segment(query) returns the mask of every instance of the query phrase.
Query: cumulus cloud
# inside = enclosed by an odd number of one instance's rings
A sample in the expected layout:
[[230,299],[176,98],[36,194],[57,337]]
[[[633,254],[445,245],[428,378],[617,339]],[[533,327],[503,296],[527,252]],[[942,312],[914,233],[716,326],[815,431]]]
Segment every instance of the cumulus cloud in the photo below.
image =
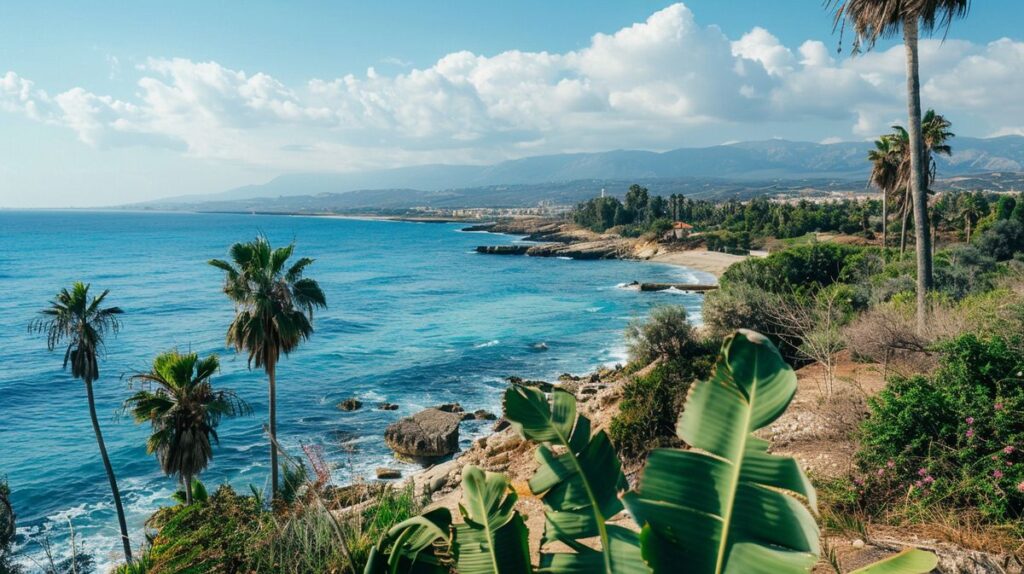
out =
[[[534,154],[628,147],[661,149],[725,139],[769,137],[764,126],[785,126],[809,139],[862,138],[882,132],[903,116],[904,64],[902,47],[838,59],[823,42],[812,40],[794,48],[785,45],[767,29],[756,27],[737,39],[729,39],[718,27],[701,24],[686,6],[677,3],[613,34],[595,34],[585,48],[564,53],[508,51],[487,57],[466,51],[448,54],[426,69],[405,68],[401,61],[388,59],[390,75],[375,70],[287,85],[268,74],[233,69],[220,63],[156,57],[137,67],[137,93],[126,101],[74,87],[52,96],[13,71],[0,76],[0,109],[73,130],[85,144],[98,147],[143,145],[176,148],[188,155],[286,169],[342,170],[433,162],[484,162]],[[1024,101],[1016,96],[1024,90],[1024,43],[1003,39],[983,46],[961,41],[924,40],[921,44],[924,100],[961,125],[968,121],[977,135],[1024,132]]]

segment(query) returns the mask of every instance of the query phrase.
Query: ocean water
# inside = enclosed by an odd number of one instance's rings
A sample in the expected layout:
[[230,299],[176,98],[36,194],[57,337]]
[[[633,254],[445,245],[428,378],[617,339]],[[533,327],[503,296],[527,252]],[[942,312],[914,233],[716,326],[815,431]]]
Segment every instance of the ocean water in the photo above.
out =
[[[642,293],[617,286],[630,281],[707,282],[709,275],[677,267],[625,261],[580,261],[475,254],[475,245],[512,243],[516,237],[462,232],[459,224],[431,224],[290,216],[109,212],[0,212],[0,448],[0,474],[8,477],[19,522],[18,548],[29,565],[42,558],[42,540],[49,538],[57,555],[66,555],[72,526],[79,549],[93,555],[102,573],[118,557],[119,545],[110,494],[89,422],[84,387],[61,370],[62,353],[46,351],[44,337],[27,332],[28,324],[60,288],[78,279],[92,284],[92,291],[111,290],[106,303],[124,308],[122,332],[109,338],[96,387],[99,417],[122,492],[135,546],[144,540],[143,522],[157,507],[168,504],[176,483],[160,473],[155,459],[145,453],[146,428],[117,413],[130,392],[127,376],[147,369],[156,353],[174,348],[221,355],[222,367],[214,385],[234,389],[254,407],[254,416],[223,421],[213,463],[202,478],[211,490],[224,481],[245,492],[268,482],[268,444],[261,430],[266,418],[266,381],[262,371],[248,371],[245,357],[224,347],[224,336],[233,308],[220,290],[222,274],[204,262],[212,257],[226,258],[229,244],[263,233],[277,246],[294,240],[297,255],[317,258],[307,271],[324,289],[330,308],[315,315],[315,336],[280,363],[278,376],[279,434],[287,451],[301,458],[303,445],[319,445],[338,484],[373,475],[377,466],[397,467],[411,473],[416,467],[395,462],[381,439],[387,424],[433,404],[457,401],[469,410],[484,408],[498,413],[506,376],[553,379],[562,372],[579,373],[624,360],[623,329],[631,319],[645,316],[654,304],[684,304],[698,322],[701,296],[681,293]],[[462,445],[487,432],[490,423],[464,423]],[[335,404],[348,397],[360,397],[365,408],[349,413],[338,410]],[[381,400],[399,404],[399,411],[374,410]]]

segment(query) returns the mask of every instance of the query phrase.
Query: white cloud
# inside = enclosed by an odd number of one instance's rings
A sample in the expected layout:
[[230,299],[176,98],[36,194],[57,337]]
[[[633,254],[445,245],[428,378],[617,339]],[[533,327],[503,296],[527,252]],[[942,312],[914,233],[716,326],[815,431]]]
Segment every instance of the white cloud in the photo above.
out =
[[[902,46],[845,59],[834,57],[823,42],[809,40],[793,50],[760,26],[732,41],[718,27],[701,25],[686,6],[677,3],[613,34],[596,34],[584,49],[563,53],[509,51],[486,57],[465,51],[448,54],[426,69],[412,69],[396,58],[382,61],[393,74],[369,68],[366,73],[286,85],[266,73],[237,70],[215,62],[154,58],[135,68],[138,92],[126,101],[73,86],[52,97],[12,71],[0,77],[0,109],[73,130],[84,143],[98,147],[145,145],[181,149],[186,155],[291,170],[341,170],[432,162],[483,162],[534,154],[625,147],[660,149],[785,132],[809,139],[860,138],[882,132],[904,116],[904,63]],[[1024,43],[1003,39],[982,46],[962,41],[924,40],[921,45],[924,103],[951,117],[959,130],[981,135],[1024,131]]]

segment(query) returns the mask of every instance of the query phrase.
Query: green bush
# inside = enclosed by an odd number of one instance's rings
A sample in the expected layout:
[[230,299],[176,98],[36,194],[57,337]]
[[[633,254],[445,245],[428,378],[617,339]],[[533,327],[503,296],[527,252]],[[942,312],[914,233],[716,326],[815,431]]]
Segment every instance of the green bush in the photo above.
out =
[[848,264],[855,263],[859,265],[863,263],[862,258],[854,258],[864,252],[863,248],[832,243],[815,243],[800,245],[773,253],[764,258],[750,258],[729,267],[723,275],[720,282],[723,289],[730,289],[738,283],[743,283],[773,293],[800,292],[811,291],[827,286],[840,280]]
[[151,522],[159,530],[148,553],[148,572],[152,574],[224,572],[259,572],[264,573],[323,572],[354,573],[362,571],[374,542],[391,527],[420,511],[420,504],[410,489],[399,490],[386,488],[375,494],[374,502],[361,511],[336,520],[324,505],[314,502],[301,502],[273,512],[264,510],[259,499],[251,496],[240,496],[227,485],[220,487],[205,504],[165,508],[155,514]]
[[643,367],[657,360],[662,361],[649,373],[631,379],[622,386],[623,395],[619,412],[611,422],[610,435],[624,457],[631,462],[642,460],[650,449],[665,443],[671,443],[675,433],[674,426],[690,383],[708,376],[716,356],[718,344],[710,340],[699,338],[688,321],[685,308],[680,306],[664,306],[655,308],[646,322],[635,321],[628,326],[626,333],[631,364],[634,368]]
[[927,503],[940,502],[961,507],[975,507],[992,520],[1019,520],[1024,512],[1024,460],[1019,449],[1024,448],[1024,420],[1020,417],[1024,404],[1024,358],[1015,349],[1021,343],[1000,337],[982,338],[969,333],[943,344],[939,368],[929,377],[894,378],[884,390],[870,401],[871,416],[864,422],[858,461],[864,475],[856,479],[857,487],[874,506],[909,497]]
[[635,320],[630,323],[625,332],[630,362],[646,365],[658,359],[669,360],[683,359],[692,354],[697,353],[703,354],[704,346],[698,339],[693,328],[689,323],[685,307],[676,305],[667,305],[654,308],[646,321]]

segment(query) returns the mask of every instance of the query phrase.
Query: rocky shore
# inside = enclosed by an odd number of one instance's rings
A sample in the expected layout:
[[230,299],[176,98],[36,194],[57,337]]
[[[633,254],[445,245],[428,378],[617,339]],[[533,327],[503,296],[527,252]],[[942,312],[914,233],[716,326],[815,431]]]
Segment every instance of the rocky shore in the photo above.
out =
[[[522,255],[540,257],[561,257],[583,260],[611,259],[644,260],[681,266],[708,273],[718,277],[731,265],[747,257],[708,251],[702,248],[689,249],[644,238],[628,238],[608,233],[602,234],[581,228],[570,222],[543,218],[518,218],[470,226],[463,231],[496,233],[522,236],[526,240],[537,244],[491,245],[482,245],[475,248],[478,253],[500,255]],[[757,257],[763,253],[752,253]]]

